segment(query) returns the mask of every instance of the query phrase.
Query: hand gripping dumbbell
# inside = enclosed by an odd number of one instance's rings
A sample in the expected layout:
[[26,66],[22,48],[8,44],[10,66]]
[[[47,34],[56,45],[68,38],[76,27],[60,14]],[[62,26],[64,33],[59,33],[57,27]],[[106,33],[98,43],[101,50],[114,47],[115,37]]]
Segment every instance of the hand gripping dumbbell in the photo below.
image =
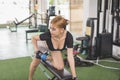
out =
[[48,58],[47,57],[48,53],[47,52],[45,53],[40,52],[42,51],[37,51],[36,54],[36,58],[40,59],[44,61]]

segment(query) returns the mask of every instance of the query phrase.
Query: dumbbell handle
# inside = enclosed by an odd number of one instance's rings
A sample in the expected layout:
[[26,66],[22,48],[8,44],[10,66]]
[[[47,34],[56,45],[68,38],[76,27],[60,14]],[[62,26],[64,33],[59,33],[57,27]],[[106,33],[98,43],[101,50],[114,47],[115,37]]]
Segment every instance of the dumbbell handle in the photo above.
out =
[[49,54],[45,53],[41,55],[41,59],[44,61],[46,61],[47,57],[47,55]]
[[36,58],[40,59],[45,61],[47,57],[48,54],[46,53],[42,53],[41,51],[37,51],[36,54]]

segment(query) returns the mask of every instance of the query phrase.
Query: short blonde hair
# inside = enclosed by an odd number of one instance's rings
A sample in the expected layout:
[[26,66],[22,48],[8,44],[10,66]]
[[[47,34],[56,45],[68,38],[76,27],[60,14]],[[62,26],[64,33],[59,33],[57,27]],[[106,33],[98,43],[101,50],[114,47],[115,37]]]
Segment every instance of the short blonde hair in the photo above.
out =
[[58,28],[62,28],[66,29],[66,25],[68,25],[68,20],[61,16],[57,16],[51,20],[51,24],[53,24],[57,26]]

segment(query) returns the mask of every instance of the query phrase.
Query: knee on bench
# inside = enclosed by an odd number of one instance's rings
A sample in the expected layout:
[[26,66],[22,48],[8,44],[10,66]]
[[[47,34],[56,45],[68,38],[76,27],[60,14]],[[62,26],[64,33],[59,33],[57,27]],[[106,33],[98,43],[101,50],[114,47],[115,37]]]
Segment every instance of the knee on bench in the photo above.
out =
[[60,79],[58,80],[63,80],[61,79],[65,80],[69,80],[72,79],[72,74],[67,70],[63,67],[59,68],[59,70],[55,68],[50,64],[52,63],[46,62],[44,63],[43,63],[48,69],[49,70],[58,78]]
[[53,66],[58,70],[63,70],[64,69],[64,65],[62,66],[63,65],[59,66]]

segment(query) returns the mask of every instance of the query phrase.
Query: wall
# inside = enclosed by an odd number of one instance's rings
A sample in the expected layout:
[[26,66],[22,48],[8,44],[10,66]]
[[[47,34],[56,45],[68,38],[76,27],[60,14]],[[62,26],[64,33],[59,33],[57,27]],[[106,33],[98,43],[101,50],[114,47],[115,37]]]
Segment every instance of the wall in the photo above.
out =
[[81,35],[82,33],[83,17],[83,0],[70,0],[70,31],[76,34]]
[[[97,0],[84,0],[83,3],[83,24],[82,31],[82,35],[85,35],[86,30],[85,32],[86,28],[86,23],[87,19],[91,17],[96,18],[97,16]],[[94,5],[93,6],[93,4],[94,4]],[[95,23],[95,25],[96,25],[96,24]],[[95,30],[95,32],[96,32],[96,31]]]

